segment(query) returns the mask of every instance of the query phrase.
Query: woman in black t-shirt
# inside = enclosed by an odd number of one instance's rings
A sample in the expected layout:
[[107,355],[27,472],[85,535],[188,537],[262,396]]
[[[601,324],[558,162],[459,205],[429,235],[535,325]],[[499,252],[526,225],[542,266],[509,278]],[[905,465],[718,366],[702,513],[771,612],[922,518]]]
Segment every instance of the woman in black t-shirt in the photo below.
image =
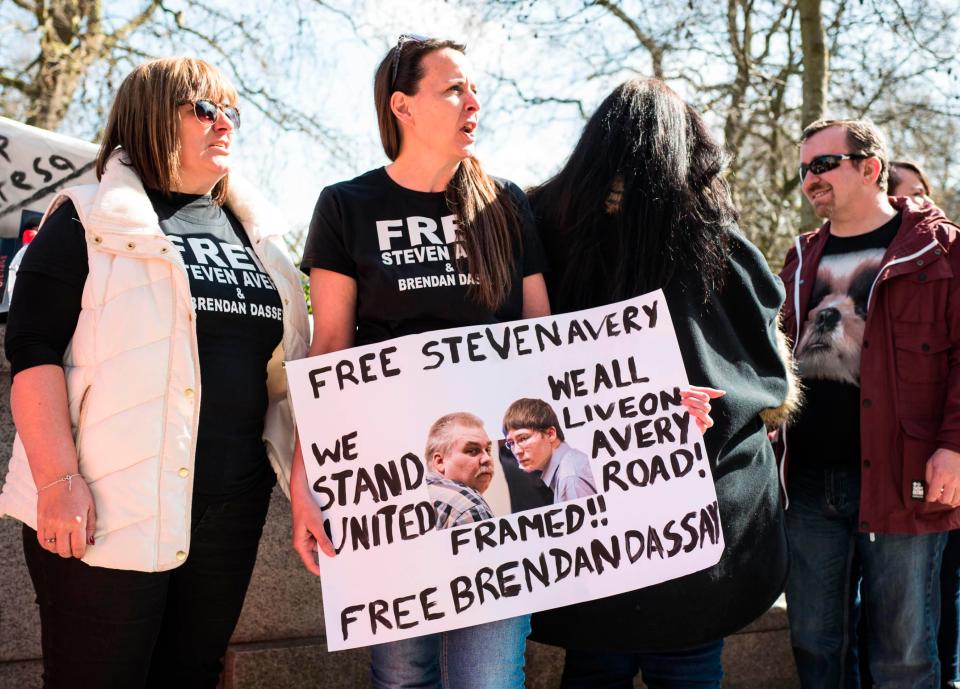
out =
[[[473,154],[480,106],[473,75],[462,45],[449,41],[402,36],[375,72],[375,94],[381,137],[390,165],[324,189],[317,203],[301,267],[310,274],[314,327],[311,356],[427,330],[549,315],[544,276],[545,263],[525,196],[514,184],[488,177]],[[372,647],[372,679],[375,687],[433,686],[441,680],[447,687],[499,689],[523,686],[523,653],[530,617],[526,616]],[[301,459],[295,462],[291,483],[295,547],[309,570],[318,575],[317,546],[330,556],[334,555],[323,530],[321,512],[310,496]],[[471,670],[483,658],[499,658],[478,672]]]
[[203,61],[182,57],[150,61],[136,68],[120,85],[105,131],[97,163],[98,184],[68,189],[56,198],[20,266],[6,329],[6,351],[13,375],[11,404],[18,435],[0,503],[0,511],[23,521],[23,547],[40,612],[45,687],[216,687],[226,647],[240,614],[252,570],[277,471],[285,474],[293,453],[293,424],[287,407],[283,360],[301,358],[307,350],[308,322],[298,274],[268,213],[258,210],[254,192],[230,177],[231,147],[240,124],[236,92],[222,73]]

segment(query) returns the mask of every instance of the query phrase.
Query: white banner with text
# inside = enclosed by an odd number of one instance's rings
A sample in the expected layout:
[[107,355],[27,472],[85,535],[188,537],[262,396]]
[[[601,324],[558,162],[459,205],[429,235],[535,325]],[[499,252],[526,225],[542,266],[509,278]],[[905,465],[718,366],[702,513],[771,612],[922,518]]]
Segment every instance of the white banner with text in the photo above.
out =
[[701,434],[680,400],[687,378],[665,298],[659,291],[620,303],[557,316],[429,332],[288,363],[286,367],[308,480],[338,555],[319,557],[328,648],[339,650],[454,629],[625,592],[702,570],[718,562],[724,547],[715,490]]
[[21,212],[25,209],[43,213],[55,193],[63,188],[96,182],[95,161],[98,149],[97,145],[0,117],[0,237],[16,237],[20,224]]

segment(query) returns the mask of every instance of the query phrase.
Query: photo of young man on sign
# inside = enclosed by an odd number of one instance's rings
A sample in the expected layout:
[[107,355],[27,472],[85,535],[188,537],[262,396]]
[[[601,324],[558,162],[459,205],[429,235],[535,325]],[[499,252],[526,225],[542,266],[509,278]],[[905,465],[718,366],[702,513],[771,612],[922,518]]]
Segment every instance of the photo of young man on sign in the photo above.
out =
[[506,437],[505,445],[513,454],[524,471],[541,480],[551,491],[553,504],[597,493],[596,484],[587,455],[566,443],[562,427],[552,407],[542,399],[524,398],[513,402],[504,414],[503,427]]

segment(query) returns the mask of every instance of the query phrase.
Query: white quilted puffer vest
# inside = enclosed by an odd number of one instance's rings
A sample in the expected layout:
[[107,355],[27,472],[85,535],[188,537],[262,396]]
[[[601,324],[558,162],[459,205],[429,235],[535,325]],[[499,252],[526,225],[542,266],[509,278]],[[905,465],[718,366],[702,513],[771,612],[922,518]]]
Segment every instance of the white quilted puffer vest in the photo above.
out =
[[[87,549],[83,561],[91,565],[141,571],[162,571],[177,567],[189,556],[194,457],[201,393],[194,313],[188,279],[180,254],[162,232],[156,215],[136,173],[121,162],[119,150],[109,161],[100,184],[65,189],[49,206],[47,216],[67,199],[73,201],[86,232],[89,266],[78,324],[64,359],[70,413],[79,457],[79,470],[92,490],[97,510],[95,545]],[[267,454],[286,492],[295,435],[282,361],[302,358],[307,352],[309,327],[299,275],[289,259],[280,237],[283,229],[279,215],[260,205],[254,192],[231,177],[227,205],[243,225],[259,259],[279,292],[284,312],[284,337],[269,363],[267,380],[269,401],[264,434]],[[36,528],[36,488],[18,435],[0,500],[0,512]]]

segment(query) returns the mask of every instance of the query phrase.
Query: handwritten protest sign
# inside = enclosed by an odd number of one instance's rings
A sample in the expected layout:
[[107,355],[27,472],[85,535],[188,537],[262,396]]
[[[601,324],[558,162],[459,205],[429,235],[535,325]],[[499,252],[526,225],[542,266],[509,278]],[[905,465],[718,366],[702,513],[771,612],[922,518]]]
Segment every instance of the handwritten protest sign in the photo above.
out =
[[64,187],[95,182],[94,160],[98,149],[96,145],[0,117],[0,237],[17,237],[22,210],[31,210],[43,212],[55,193]]
[[[714,486],[700,433],[679,400],[687,379],[664,296],[660,291],[617,304],[553,317],[431,332],[288,363],[287,371],[308,478],[339,555],[320,558],[328,648],[338,650],[453,629],[627,591],[699,571],[719,561],[723,544]],[[492,438],[494,459],[505,411],[527,404],[548,405],[556,415],[564,441],[535,473],[528,451],[550,433],[511,430],[511,444],[520,462],[493,461],[497,481],[480,481],[465,492],[490,507],[495,516],[468,524],[437,524],[436,500],[442,508],[449,496],[426,478],[432,466],[451,466],[443,452],[474,448]],[[427,435],[435,421],[453,412],[470,412],[482,421],[482,430],[455,424],[442,440]],[[516,512],[516,477],[527,478],[546,491],[543,506]],[[562,475],[580,487],[579,497],[564,500],[558,481]]]

